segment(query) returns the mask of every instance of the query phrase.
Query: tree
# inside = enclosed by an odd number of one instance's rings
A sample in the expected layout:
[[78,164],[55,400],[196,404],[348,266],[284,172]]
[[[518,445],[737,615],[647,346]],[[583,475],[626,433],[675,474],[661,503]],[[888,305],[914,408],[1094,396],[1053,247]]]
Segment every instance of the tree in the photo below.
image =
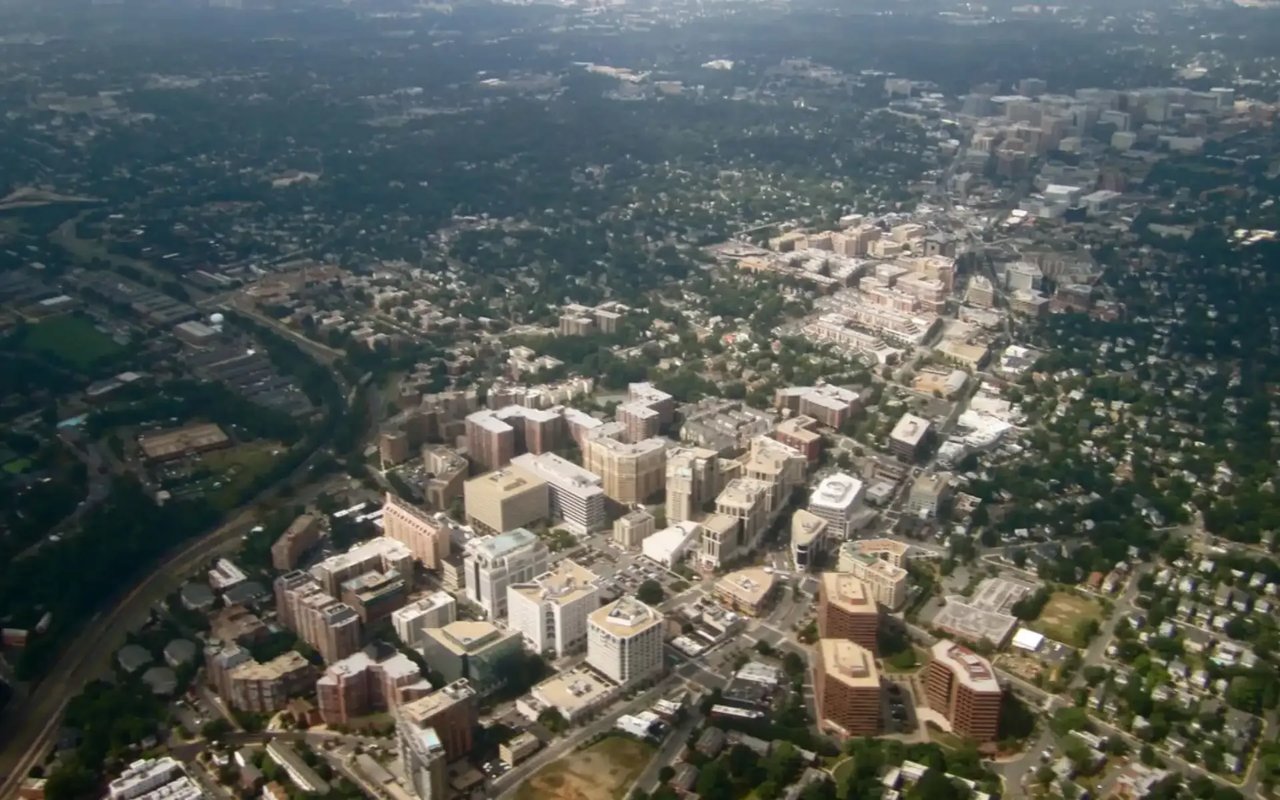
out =
[[647,579],[639,585],[637,592],[637,597],[640,601],[650,605],[655,605],[659,603],[664,599],[665,593],[662,586],[657,580],[651,579]]
[[201,735],[206,739],[212,742],[219,742],[224,738],[232,731],[233,727],[229,721],[222,717],[218,717],[204,724],[201,729]]
[[930,768],[926,771],[907,794],[908,800],[961,800],[967,796],[967,792],[962,792],[955,782],[950,779],[944,771]]
[[668,783],[675,775],[675,768],[668,764],[661,767],[659,770],[657,776],[660,783]]

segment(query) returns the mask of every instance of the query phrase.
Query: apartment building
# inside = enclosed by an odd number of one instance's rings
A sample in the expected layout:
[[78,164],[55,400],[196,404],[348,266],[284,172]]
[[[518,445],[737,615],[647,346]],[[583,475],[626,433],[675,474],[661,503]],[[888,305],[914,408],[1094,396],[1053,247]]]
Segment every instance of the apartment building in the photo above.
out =
[[369,572],[394,573],[404,580],[407,587],[412,588],[414,555],[405,544],[387,536],[382,536],[356,544],[346,552],[326,559],[312,568],[311,573],[321,585],[325,592],[333,597],[340,597],[343,583]]
[[321,518],[311,514],[303,514],[298,516],[271,547],[272,565],[277,571],[286,571],[295,569],[303,554],[318,544],[322,531]]
[[221,697],[233,708],[251,713],[270,714],[284,708],[291,697],[309,693],[315,681],[315,667],[296,651],[290,651],[266,662],[256,662],[246,649],[234,644],[206,651],[206,676]]
[[859,479],[844,473],[835,473],[823,479],[811,493],[808,506],[808,512],[828,522],[828,533],[837,540],[847,539],[855,532],[859,512],[861,511],[865,484]]
[[746,478],[767,483],[771,488],[767,510],[770,516],[781,509],[793,490],[804,484],[808,462],[802,453],[784,444],[766,436],[758,436],[751,440],[749,453],[741,460],[742,473]]
[[713,513],[703,518],[699,524],[701,533],[698,554],[698,566],[705,571],[712,571],[720,568],[734,559],[743,551],[745,542],[741,520],[728,514]]
[[877,603],[891,610],[898,610],[906,601],[909,587],[908,572],[904,567],[896,566],[893,560],[879,556],[878,550],[865,548],[865,541],[851,541],[841,546],[837,561],[837,572],[850,574],[868,585]]
[[516,435],[514,427],[496,416],[493,411],[486,409],[467,415],[465,422],[465,429],[467,452],[471,460],[485,470],[496,470],[507,465],[516,453]]
[[672,423],[675,409],[675,402],[673,397],[646,382],[629,384],[627,401],[618,406],[615,419],[623,426],[625,433],[625,441],[635,443],[657,436],[661,431]]
[[879,672],[872,652],[848,640],[822,638],[814,649],[813,676],[818,725],[821,730],[843,738],[878,735],[881,731],[882,691]]
[[990,662],[967,648],[948,640],[939,640],[931,649],[932,658],[925,673],[925,689],[929,706],[943,715],[951,723],[952,733],[981,742],[994,741],[998,736],[1001,703],[1003,693]]
[[392,613],[392,622],[397,636],[406,646],[417,650],[421,645],[426,629],[442,627],[456,619],[456,601],[452,595],[443,591],[436,591],[409,604]]
[[574,533],[587,534],[604,528],[607,523],[605,496],[600,477],[553,453],[538,454],[523,454],[512,459],[512,466],[545,482],[549,490],[549,512],[552,519],[559,521],[560,525]]
[[779,389],[775,392],[774,401],[775,406],[781,409],[786,409],[797,415],[807,416],[817,420],[819,424],[837,430],[857,411],[862,407],[861,397],[857,392],[829,385],[790,387]]
[[926,450],[932,438],[932,425],[929,421],[910,413],[904,413],[891,431],[889,439],[890,451],[903,460],[910,462],[916,461]]
[[423,698],[406,703],[397,709],[396,718],[416,728],[434,728],[438,731],[448,761],[452,762],[469,754],[473,747],[473,731],[478,725],[478,704],[476,692],[467,680],[463,679],[452,682]]
[[819,583],[817,623],[820,636],[825,639],[842,639],[854,642],[874,654],[877,650],[877,637],[880,621],[880,613],[872,589],[863,581],[849,574],[828,572],[822,574]]
[[432,692],[432,688],[413,661],[389,646],[376,644],[328,666],[315,685],[319,715],[327,725],[345,724],[352,719],[373,713],[393,710],[404,703],[424,697]]
[[438,570],[441,563],[449,554],[452,523],[442,514],[434,515],[403,500],[391,492],[387,492],[384,498],[382,522],[384,536],[405,546],[413,558],[429,570]]
[[527,582],[511,584],[507,590],[508,621],[510,628],[522,636],[527,646],[535,652],[550,654],[557,658],[586,649],[588,614],[600,607],[600,594],[595,573],[567,559],[558,563],[555,568]]
[[481,475],[466,482],[464,489],[466,515],[469,523],[479,531],[485,533],[500,533],[547,519],[550,515],[550,490],[546,480],[517,467],[511,466]]
[[479,606],[491,620],[503,619],[507,614],[507,587],[513,584],[523,583],[547,572],[549,567],[549,551],[545,543],[527,529],[519,528],[503,534],[474,539],[468,543],[464,551],[465,592],[469,600]]
[[810,465],[816,464],[821,458],[823,446],[823,438],[817,429],[819,422],[815,417],[801,414],[783,421],[776,426],[771,434],[775,440],[802,453]]
[[652,437],[633,442],[624,441],[626,431],[622,424],[615,422],[605,424],[589,432],[584,441],[584,466],[587,471],[601,476],[606,496],[623,505],[642,503],[663,490],[665,475],[666,453],[669,442],[663,438]]
[[683,421],[680,431],[680,439],[684,442],[728,456],[745,449],[752,438],[766,434],[771,431],[776,421],[776,414],[751,408],[740,401],[711,398],[684,406],[680,409]]
[[360,616],[348,604],[340,602],[327,592],[314,576],[296,570],[276,578],[275,585],[277,611],[280,622],[317,650],[328,664],[352,654],[359,649],[362,629]]
[[705,448],[674,447],[667,454],[665,473],[666,501],[666,516],[669,524],[698,519],[704,514],[703,507],[715,498],[723,487],[719,465],[720,459],[716,451]]
[[409,588],[404,578],[394,571],[390,572],[369,571],[344,581],[341,585],[340,600],[353,608],[366,626],[388,617],[406,603],[409,595]]
[[619,686],[629,686],[658,676],[663,671],[663,617],[659,612],[631,596],[625,596],[590,613],[588,620],[587,664]]

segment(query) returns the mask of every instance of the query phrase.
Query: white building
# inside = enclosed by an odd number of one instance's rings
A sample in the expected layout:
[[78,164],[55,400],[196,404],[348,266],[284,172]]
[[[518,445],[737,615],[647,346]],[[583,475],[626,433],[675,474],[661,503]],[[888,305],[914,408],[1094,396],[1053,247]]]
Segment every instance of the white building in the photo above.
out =
[[553,453],[523,454],[512,459],[510,464],[538,477],[547,483],[550,495],[550,512],[552,517],[563,521],[563,527],[575,533],[584,534],[603,529],[607,523],[603,482],[601,477]]
[[456,620],[456,599],[445,591],[437,591],[391,613],[392,621],[398,638],[406,645],[415,650],[420,647],[426,630],[430,628],[440,628]]
[[811,493],[808,511],[827,522],[827,535],[838,540],[848,538],[854,531],[855,517],[861,506],[864,489],[863,481],[843,473],[837,473],[824,478]]
[[549,552],[547,547],[536,535],[524,528],[518,528],[507,533],[470,540],[464,550],[465,588],[468,599],[482,608],[491,620],[501,619],[507,612],[507,588],[513,584],[527,582],[547,571],[549,566]]
[[683,521],[674,524],[645,538],[642,543],[643,556],[667,568],[679,562],[697,541],[700,530],[700,524],[690,521]]
[[520,633],[529,647],[539,653],[549,653],[558,658],[586,647],[588,615],[599,607],[599,589],[596,582],[598,575],[570,560],[563,560],[553,569],[529,582],[510,585],[507,590],[508,624],[511,629]]
[[176,800],[194,800],[203,796],[199,788],[186,774],[181,763],[169,756],[157,759],[142,759],[132,762],[118,778],[109,783],[107,800],[138,800],[142,798],[172,798]]
[[661,673],[663,666],[663,619],[659,612],[631,596],[626,596],[591,613],[588,620],[588,664],[609,679],[622,686],[644,681]]

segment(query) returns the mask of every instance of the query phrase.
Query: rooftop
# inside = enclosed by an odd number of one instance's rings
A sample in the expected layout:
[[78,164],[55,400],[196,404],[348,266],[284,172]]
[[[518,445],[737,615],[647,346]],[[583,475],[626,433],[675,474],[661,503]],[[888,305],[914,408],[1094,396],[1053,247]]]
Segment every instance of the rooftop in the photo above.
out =
[[909,413],[904,413],[892,430],[890,435],[891,439],[914,445],[919,444],[929,430],[931,423],[927,420]]
[[842,473],[836,473],[823,479],[810,495],[810,505],[844,511],[852,507],[859,497],[863,488],[863,482],[855,477]]
[[535,578],[530,582],[511,586],[511,590],[521,594],[536,602],[548,602],[558,605],[565,605],[590,595],[594,590],[598,576],[594,573],[570,559],[565,559],[557,564],[553,569]]
[[724,575],[716,584],[716,590],[728,593],[747,605],[757,605],[765,598],[776,582],[776,576],[771,572],[766,572],[764,568],[758,567],[750,567]]
[[505,631],[486,621],[478,621],[458,620],[440,628],[428,629],[425,634],[458,656],[480,651],[500,640],[517,634]]
[[536,699],[556,708],[569,716],[582,709],[590,707],[603,698],[617,686],[585,668],[580,668],[560,673],[536,685],[532,691]]
[[400,708],[401,713],[411,721],[419,725],[443,710],[459,702],[463,702],[474,698],[475,692],[466,679],[459,679],[426,696],[404,704]]
[[503,468],[475,477],[468,481],[468,487],[482,487],[486,490],[494,493],[500,498],[507,497],[520,494],[546,486],[546,481],[538,475],[514,466],[513,458],[513,468]]
[[662,618],[658,611],[631,596],[624,596],[619,599],[592,612],[589,617],[589,622],[614,635],[621,637],[629,637],[660,623]]
[[571,489],[580,494],[603,494],[601,477],[554,453],[532,454],[528,453],[517,456],[510,461],[512,465],[538,478],[558,487]]
[[726,506],[743,508],[752,506],[771,492],[771,486],[763,481],[747,478],[735,478],[729,482],[717,497],[716,502],[717,506]]
[[877,608],[874,593],[864,581],[848,573],[826,572],[821,577],[823,591],[829,603],[856,613],[875,613]]
[[817,645],[825,674],[855,688],[880,688],[880,678],[874,657],[868,650],[848,640],[838,639],[821,639]]
[[791,525],[791,539],[793,544],[800,545],[806,545],[822,534],[827,525],[826,521],[804,509],[799,509],[793,513]]
[[466,548],[468,554],[490,559],[497,559],[506,557],[520,550],[537,545],[540,541],[535,534],[524,528],[517,528],[507,532],[493,536],[476,538],[467,543]]
[[934,659],[949,666],[961,682],[977,692],[1000,692],[1001,690],[990,662],[967,648],[949,640],[940,640],[931,647],[931,654]]

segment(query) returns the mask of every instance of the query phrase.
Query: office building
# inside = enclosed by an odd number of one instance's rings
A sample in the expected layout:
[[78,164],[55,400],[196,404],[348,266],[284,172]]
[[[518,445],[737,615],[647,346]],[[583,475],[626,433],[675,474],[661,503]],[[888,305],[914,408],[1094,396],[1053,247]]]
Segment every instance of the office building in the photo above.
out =
[[327,725],[345,724],[352,719],[373,713],[393,710],[404,703],[424,697],[432,692],[432,687],[412,660],[387,645],[374,644],[355,654],[329,665],[316,683],[317,705],[321,717]]
[[624,596],[618,600],[600,608],[590,614],[588,620],[588,643],[587,662],[592,668],[620,686],[626,686],[642,682],[658,676],[663,671],[663,619],[660,613],[631,596]]
[[843,738],[878,735],[881,731],[882,693],[879,673],[873,653],[857,644],[846,640],[822,638],[814,649],[813,678],[819,729]]
[[793,490],[804,484],[808,462],[802,453],[772,438],[765,436],[758,436],[751,440],[749,453],[740,461],[743,475],[747,478],[768,483],[771,487],[767,511],[771,515],[782,508]]
[[467,521],[479,531],[486,533],[501,533],[550,518],[550,492],[546,481],[517,467],[509,467],[484,474],[466,482],[464,490]]
[[513,584],[527,582],[547,572],[549,567],[549,552],[546,544],[530,531],[521,527],[507,533],[474,539],[467,543],[464,554],[465,591],[469,600],[479,606],[491,620],[503,619],[507,613],[507,587]]
[[843,473],[835,473],[823,479],[811,493],[808,508],[810,513],[828,523],[827,533],[834,539],[843,540],[852,535],[856,528],[858,513],[861,509],[864,486],[861,480]]
[[732,516],[716,513],[706,516],[700,523],[701,535],[698,556],[699,567],[705,571],[712,571],[720,568],[736,558],[742,545],[742,526],[740,520]]
[[932,431],[932,425],[929,421],[910,413],[904,413],[890,433],[890,450],[903,461],[914,462],[922,455],[929,445]]
[[968,649],[949,640],[939,640],[931,649],[932,658],[925,672],[925,689],[929,706],[944,716],[951,723],[952,733],[981,742],[994,741],[998,736],[1002,691],[990,662]]
[[698,519],[704,514],[704,506],[713,500],[723,487],[719,466],[720,459],[716,451],[704,448],[675,447],[667,453],[665,473],[666,501],[666,516],[669,524]]
[[644,540],[655,532],[656,522],[655,517],[642,507],[638,507],[616,520],[613,525],[613,541],[622,547],[629,549],[638,549]]
[[508,625],[522,636],[527,646],[535,652],[549,654],[556,658],[585,649],[587,634],[587,616],[600,606],[600,594],[595,573],[567,559],[558,563],[555,568],[527,582],[511,584],[507,590]]
[[589,432],[584,441],[583,455],[585,470],[600,476],[605,495],[623,505],[636,505],[663,491],[668,440],[652,437],[633,442],[624,441],[625,427],[615,422],[603,425]]
[[423,490],[426,507],[441,512],[449,510],[454,502],[462,502],[464,495],[464,485],[470,469],[467,459],[451,448],[439,445],[424,446],[421,451],[423,464]]
[[442,514],[433,515],[388,492],[384,498],[382,522],[384,536],[405,546],[415,560],[428,570],[438,570],[442,561],[449,555],[452,522]]
[[538,454],[523,454],[512,459],[512,466],[545,482],[549,490],[549,513],[551,518],[558,521],[558,525],[574,533],[586,534],[603,529],[607,523],[605,504],[605,496],[600,477],[553,453]]
[[916,478],[909,491],[904,508],[904,512],[926,519],[937,518],[940,507],[949,497],[951,476],[948,472],[923,474]]
[[339,599],[355,610],[363,623],[367,625],[378,622],[388,617],[406,603],[409,595],[409,588],[404,578],[394,571],[389,572],[369,571],[342,582]]
[[868,585],[877,603],[891,610],[897,610],[906,602],[909,585],[907,569],[897,565],[889,558],[878,555],[878,551],[866,549],[863,541],[850,541],[841,546],[837,562],[837,572],[850,574]]
[[407,646],[416,650],[421,646],[426,629],[442,627],[456,620],[456,600],[448,592],[436,591],[393,612],[392,621],[397,637]]
[[774,486],[770,483],[749,478],[738,478],[729,482],[716,498],[715,505],[716,513],[737,520],[739,524],[738,537],[732,554],[721,552],[721,563],[755,549],[767,526]]
[[790,531],[790,549],[793,563],[798,571],[807,571],[816,567],[823,559],[827,550],[827,536],[828,522],[815,514],[799,508],[792,516]]
[[473,732],[478,725],[478,706],[476,693],[467,680],[461,679],[450,683],[423,698],[406,703],[397,709],[396,718],[416,728],[435,728],[439,733],[448,761],[452,762],[468,755],[473,747]]
[[503,659],[521,651],[521,636],[517,632],[499,628],[488,621],[467,621],[459,620],[440,628],[430,629],[424,634],[422,656],[449,682],[465,678],[478,693],[485,694],[499,687],[503,678],[497,668]]
[[395,573],[403,579],[407,587],[411,588],[413,579],[413,555],[409,548],[399,541],[386,536],[382,536],[356,544],[345,553],[336,555],[324,560],[311,569],[311,573],[321,585],[325,592],[333,597],[339,597],[345,582],[369,572]]
[[772,598],[776,584],[776,577],[771,570],[759,567],[749,567],[726,574],[715,583],[712,595],[723,605],[733,611],[753,617],[759,617]]
[[414,796],[419,800],[444,800],[449,794],[447,779],[447,753],[436,727],[420,727],[407,721],[398,713],[396,719],[397,745],[403,770]]
[[279,571],[287,571],[295,569],[301,557],[318,543],[322,532],[320,518],[310,514],[303,514],[298,516],[272,546],[271,551],[273,567]]
[[880,613],[871,587],[851,574],[828,572],[822,574],[819,584],[817,623],[820,636],[825,639],[843,639],[855,642],[873,653],[877,652],[877,637],[880,619]]

